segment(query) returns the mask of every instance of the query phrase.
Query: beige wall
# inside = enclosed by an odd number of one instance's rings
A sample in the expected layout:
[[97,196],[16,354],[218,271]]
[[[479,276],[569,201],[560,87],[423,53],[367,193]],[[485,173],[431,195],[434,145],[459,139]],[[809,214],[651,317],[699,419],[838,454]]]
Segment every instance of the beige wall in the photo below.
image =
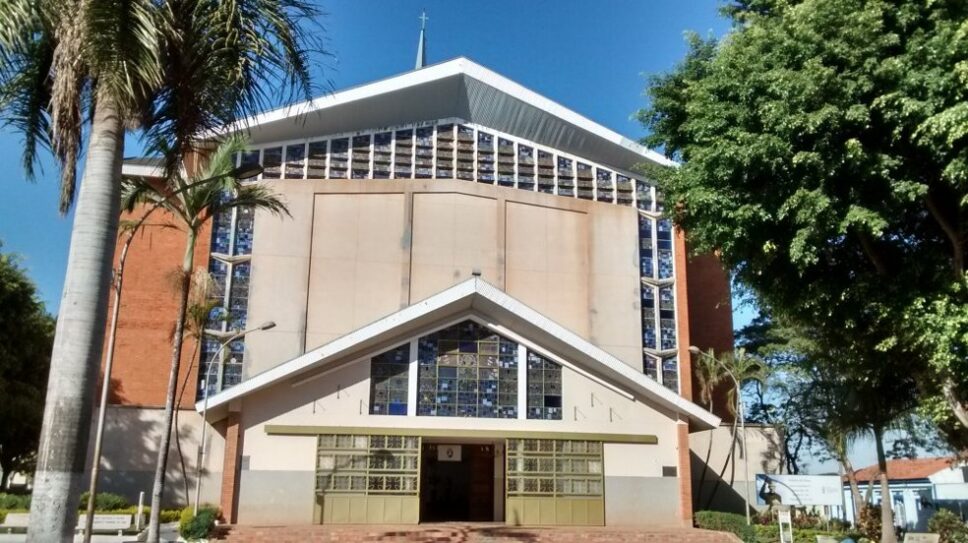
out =
[[[746,450],[742,432],[737,431],[736,454],[727,461],[731,440],[731,426],[725,425],[719,428],[690,434],[690,448],[692,461],[693,499],[696,509],[710,509],[743,513],[744,499],[748,497],[751,503],[755,505],[758,490],[755,485],[755,475],[759,473],[782,473],[782,437],[778,431],[771,427],[755,425],[746,427]],[[704,481],[701,476],[706,453],[710,453],[707,472]],[[746,474],[746,458],[742,453],[745,449],[748,453],[748,481]],[[721,470],[724,474],[721,480],[718,475]],[[716,480],[720,481],[717,489]]]
[[[99,491],[116,493],[126,496],[132,504],[137,504],[138,493],[144,491],[146,504],[150,503],[153,480],[164,415],[164,409],[120,406],[109,406],[106,415],[99,483]],[[185,465],[184,472],[176,443],[173,438],[169,453],[164,503],[166,507],[179,507],[187,505],[194,497],[198,448],[201,438],[201,416],[193,410],[179,410],[178,415],[178,436]],[[224,438],[210,426],[206,434],[205,471],[201,497],[203,502],[217,503],[219,498],[224,448]],[[92,426],[86,465],[90,467],[93,456],[95,422]],[[185,481],[187,480],[189,495],[185,495]],[[96,410],[93,421],[97,420]]]
[[290,181],[273,181],[272,185],[287,201],[292,217],[277,217],[264,213],[257,214],[253,249],[249,309],[249,322],[276,321],[277,328],[248,337],[245,374],[248,378],[466,279],[477,269],[482,277],[639,370],[641,366],[641,350],[637,252],[637,212],[631,208],[461,181]]

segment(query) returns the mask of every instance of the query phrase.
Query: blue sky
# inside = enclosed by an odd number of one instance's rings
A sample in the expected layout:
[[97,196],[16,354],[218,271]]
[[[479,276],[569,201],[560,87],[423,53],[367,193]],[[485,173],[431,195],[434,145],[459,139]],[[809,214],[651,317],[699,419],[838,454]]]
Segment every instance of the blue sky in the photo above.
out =
[[[506,0],[466,1],[331,0],[321,4],[326,45],[332,56],[323,59],[316,73],[327,88],[337,90],[413,69],[422,8],[428,13],[428,64],[460,56],[468,57],[632,139],[644,136],[644,130],[630,116],[646,103],[642,95],[647,75],[669,70],[685,53],[684,31],[690,30],[721,35],[729,24],[717,15],[717,0],[652,0],[614,0],[591,2],[573,0],[513,1]],[[26,180],[20,162],[22,139],[7,127],[0,130],[0,161],[6,169],[0,201],[0,238],[4,251],[17,252],[37,285],[49,311],[57,312],[69,244],[72,215],[61,217],[57,210],[58,170],[49,157],[44,157],[43,172],[33,183]],[[125,155],[139,155],[137,138],[129,137]]]

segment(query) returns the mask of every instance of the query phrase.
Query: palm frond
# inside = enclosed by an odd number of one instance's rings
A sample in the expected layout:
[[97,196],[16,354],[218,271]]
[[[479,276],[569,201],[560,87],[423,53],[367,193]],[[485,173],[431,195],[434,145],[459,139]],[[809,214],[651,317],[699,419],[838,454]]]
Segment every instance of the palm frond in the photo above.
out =
[[250,207],[256,209],[268,211],[277,216],[291,216],[285,201],[269,188],[262,185],[251,184],[243,186],[237,190],[236,194],[222,201],[214,202],[209,208],[209,212],[214,215],[236,208],[245,208]]
[[32,180],[35,175],[35,167],[38,163],[38,148],[50,149],[50,133],[51,127],[48,107],[51,97],[51,80],[50,75],[53,56],[53,42],[46,32],[37,32],[35,41],[22,41],[23,48],[18,50],[2,48],[0,55],[0,109],[3,125],[14,129],[21,133],[23,140],[22,165],[28,179]]
[[[51,110],[51,146],[61,165],[61,192],[59,204],[61,212],[65,213],[73,203],[76,186],[76,171],[82,143],[82,99],[86,82],[85,65],[80,61],[82,48],[85,38],[80,17],[60,17],[55,30],[57,41],[53,53],[52,66],[53,78],[50,104]],[[62,6],[69,12],[78,13],[82,3],[75,0]]]

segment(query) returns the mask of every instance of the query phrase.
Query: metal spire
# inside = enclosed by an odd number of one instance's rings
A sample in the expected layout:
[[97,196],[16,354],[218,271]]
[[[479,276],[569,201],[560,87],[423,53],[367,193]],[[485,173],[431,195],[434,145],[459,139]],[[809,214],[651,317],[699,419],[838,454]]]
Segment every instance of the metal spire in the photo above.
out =
[[423,68],[426,65],[425,36],[426,23],[429,19],[424,11],[419,18],[421,21],[421,28],[419,37],[417,53],[415,65],[415,69]]

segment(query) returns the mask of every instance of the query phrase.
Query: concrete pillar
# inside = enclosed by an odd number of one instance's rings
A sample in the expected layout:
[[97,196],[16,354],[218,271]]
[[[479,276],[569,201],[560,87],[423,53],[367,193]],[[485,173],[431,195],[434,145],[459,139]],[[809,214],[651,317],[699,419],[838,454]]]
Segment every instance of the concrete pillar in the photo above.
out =
[[689,441],[689,430],[688,421],[681,420],[676,423],[677,435],[677,441],[678,463],[677,470],[679,489],[679,501],[680,519],[683,525],[691,528],[693,521],[692,484],[691,463]]
[[241,426],[241,413],[237,411],[230,411],[226,421],[222,482],[220,496],[220,505],[223,517],[228,524],[237,524],[239,482],[241,463],[241,454],[243,450],[243,432]]

